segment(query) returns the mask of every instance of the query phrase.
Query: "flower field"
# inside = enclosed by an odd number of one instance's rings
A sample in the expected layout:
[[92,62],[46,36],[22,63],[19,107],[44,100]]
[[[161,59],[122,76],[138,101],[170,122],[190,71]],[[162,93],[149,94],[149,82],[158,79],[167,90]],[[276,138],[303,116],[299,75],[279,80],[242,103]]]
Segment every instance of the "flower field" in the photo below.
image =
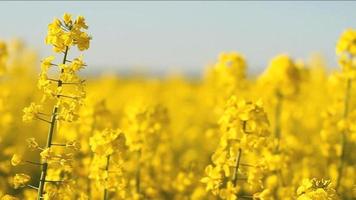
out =
[[46,57],[39,57],[37,53],[20,41],[0,41],[0,200],[32,199],[65,200],[173,199],[178,200],[243,199],[266,200],[319,200],[356,199],[356,29],[340,30],[340,37],[335,39],[335,54],[339,66],[332,69],[327,68],[322,58],[317,56],[309,60],[297,60],[286,54],[277,55],[269,61],[261,74],[248,75],[248,59],[238,52],[223,52],[218,55],[214,64],[207,66],[202,76],[195,78],[175,75],[156,78],[145,76],[89,76],[82,73],[92,64],[85,62],[86,54],[95,35],[91,36],[90,30],[95,28],[83,17],[66,13],[61,17],[55,18],[43,31],[47,31],[44,45],[53,49],[53,54]]

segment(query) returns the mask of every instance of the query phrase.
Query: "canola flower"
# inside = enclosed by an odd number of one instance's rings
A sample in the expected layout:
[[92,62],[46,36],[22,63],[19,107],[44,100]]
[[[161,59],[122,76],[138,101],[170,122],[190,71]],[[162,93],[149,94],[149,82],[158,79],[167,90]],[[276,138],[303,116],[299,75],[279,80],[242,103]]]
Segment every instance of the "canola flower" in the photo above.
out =
[[[19,41],[4,41],[0,46],[0,107],[0,200],[29,199],[104,199],[190,199],[197,200],[214,199],[297,200],[332,199],[356,199],[356,157],[352,152],[356,151],[356,129],[354,123],[356,118],[354,84],[355,31],[349,28],[341,35],[335,48],[341,70],[330,71],[320,56],[301,61],[283,53],[274,57],[261,75],[251,76],[248,72],[247,58],[236,52],[222,52],[202,77],[193,80],[177,75],[162,78],[109,76],[93,77],[85,81],[77,74],[86,66],[82,55],[71,58],[75,48],[80,52],[89,48],[91,38],[86,32],[88,27],[83,17],[72,18],[68,13],[60,19],[55,19],[49,26],[45,42],[53,47],[55,54],[44,58],[38,67],[35,53]],[[39,80],[34,79],[35,68],[41,68]],[[19,119],[23,111],[23,121],[33,123],[22,123]],[[32,87],[36,81],[40,91]],[[49,138],[42,134],[49,129]],[[22,138],[27,138],[25,146]]]
[[[41,166],[41,174],[38,187],[37,199],[47,198],[53,198],[59,194],[56,194],[57,189],[54,189],[50,186],[46,187],[46,183],[61,183],[66,186],[69,180],[62,179],[56,180],[49,180],[52,176],[57,177],[53,174],[57,173],[62,170],[56,169],[51,172],[50,165],[55,164],[65,167],[69,166],[72,159],[72,153],[61,153],[59,154],[54,151],[53,146],[75,147],[74,143],[60,144],[54,143],[54,138],[55,128],[58,122],[64,121],[71,122],[77,119],[76,111],[81,104],[82,100],[85,96],[83,81],[78,77],[77,72],[86,66],[82,59],[82,56],[69,60],[68,55],[71,48],[76,46],[81,51],[88,49],[90,38],[85,31],[88,27],[85,22],[85,19],[80,15],[75,21],[70,14],[65,13],[62,20],[55,18],[53,22],[48,26],[48,32],[46,40],[46,44],[53,45],[53,50],[57,53],[63,53],[62,64],[54,64],[55,56],[51,56],[44,59],[41,64],[41,71],[38,83],[38,87],[43,91],[44,95],[40,104],[33,103],[28,107],[24,108],[24,112],[23,121],[27,122],[36,119],[49,123],[49,129],[45,148],[40,147],[34,139],[29,139],[29,148],[36,148],[40,151],[41,163],[29,162]],[[26,186],[25,181],[24,174],[20,177],[16,174],[14,184],[15,188],[22,186]],[[51,100],[55,101],[52,114],[45,113],[43,106]],[[56,75],[49,74],[49,68],[56,67],[60,73]],[[19,156],[13,155],[12,164],[16,165],[21,162]],[[60,173],[67,173],[65,169]],[[34,185],[30,187],[36,188]]]
[[315,179],[309,180],[311,179],[304,179],[301,185],[301,186],[298,187],[297,192],[298,197],[297,200],[322,200],[324,199],[335,200],[339,199],[335,190],[332,186],[331,182],[329,181],[324,180],[320,180],[313,178]]
[[18,126],[15,119],[20,115],[22,107],[28,103],[25,99],[33,95],[30,87],[26,87],[30,84],[19,87],[19,82],[23,81],[27,82],[32,80],[33,70],[34,64],[36,61],[35,53],[30,49],[20,40],[15,39],[8,41],[2,41],[2,47],[5,47],[6,51],[1,51],[2,61],[6,68],[0,76],[0,145],[2,150],[0,154],[0,172],[1,176],[0,183],[0,197],[5,195],[7,191],[11,190],[13,181],[12,175],[19,172],[12,172],[11,164],[9,161],[13,153],[21,152],[21,148],[14,146],[16,138],[15,137],[14,130],[21,132],[29,128]]
[[340,184],[343,177],[343,173],[345,166],[345,160],[347,152],[346,150],[349,143],[347,135],[351,134],[349,126],[353,126],[349,123],[345,123],[348,119],[350,111],[352,111],[353,107],[350,108],[350,101],[353,81],[354,77],[355,69],[355,62],[354,58],[356,45],[355,40],[356,32],[352,29],[347,29],[341,36],[337,44],[336,48],[336,52],[339,57],[339,63],[342,69],[342,72],[345,77],[346,81],[346,87],[344,96],[342,117],[341,122],[344,125],[338,125],[342,127],[341,129],[341,142],[340,146],[341,150],[340,159],[338,167],[336,185],[336,190],[339,190]]
[[[204,177],[201,181],[206,184],[206,190],[211,191],[214,195],[218,195],[221,199],[227,199],[231,200],[238,199],[238,194],[242,187],[238,183],[239,178],[243,172],[242,177],[245,177],[241,180],[247,179],[247,183],[254,188],[258,188],[262,183],[261,179],[263,178],[262,166],[251,164],[242,163],[242,159],[245,157],[252,157],[249,154],[260,151],[269,135],[269,123],[266,114],[263,110],[261,102],[254,103],[243,100],[239,101],[233,96],[228,102],[223,115],[220,120],[220,123],[222,134],[218,148],[213,155],[212,158],[213,165],[208,165],[205,170],[207,177]],[[252,168],[242,170],[242,167]]]
[[109,191],[113,192],[118,191],[120,198],[125,199],[125,194],[124,189],[127,183],[123,176],[123,169],[124,161],[122,157],[124,152],[125,142],[124,133],[119,130],[105,130],[101,132],[97,132],[90,138],[89,143],[92,150],[95,154],[91,164],[89,178],[94,179],[100,189],[100,185],[104,187],[103,198],[105,200],[109,199]]

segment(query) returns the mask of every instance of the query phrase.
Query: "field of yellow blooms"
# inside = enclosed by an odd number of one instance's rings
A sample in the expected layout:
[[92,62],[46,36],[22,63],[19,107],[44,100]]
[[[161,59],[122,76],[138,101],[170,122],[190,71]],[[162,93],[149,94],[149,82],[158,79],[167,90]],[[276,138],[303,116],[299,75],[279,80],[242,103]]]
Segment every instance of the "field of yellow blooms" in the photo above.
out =
[[247,62],[241,54],[236,52],[224,52],[219,55],[214,65],[208,66],[202,78],[193,79],[182,76],[170,76],[162,78],[105,76],[84,78],[80,72],[90,67],[90,63],[85,63],[85,52],[90,46],[90,30],[84,17],[64,14],[62,18],[57,18],[48,25],[46,44],[53,47],[53,55],[39,59],[36,53],[19,41],[0,41],[0,200],[32,199],[59,200],[90,200],[151,199],[198,200],[223,199],[230,200],[243,199],[266,200],[317,200],[356,199],[356,94],[354,81],[356,77],[356,30],[348,29],[342,33],[339,39],[335,38],[339,68],[329,71],[321,58],[315,57],[309,61],[295,60],[287,55],[278,55],[271,60],[262,74],[252,77],[247,75]]

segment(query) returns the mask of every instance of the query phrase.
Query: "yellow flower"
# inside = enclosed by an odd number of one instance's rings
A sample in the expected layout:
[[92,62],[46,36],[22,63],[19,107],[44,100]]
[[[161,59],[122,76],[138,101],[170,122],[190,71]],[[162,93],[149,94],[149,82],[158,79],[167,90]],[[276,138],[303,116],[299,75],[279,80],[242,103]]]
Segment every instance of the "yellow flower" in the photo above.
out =
[[28,148],[31,150],[37,150],[39,147],[38,143],[35,141],[35,138],[28,138],[27,140],[26,138],[27,145],[28,143]]
[[23,109],[24,114],[23,116],[23,120],[24,122],[28,122],[34,119],[37,115],[38,114],[41,112],[42,108],[42,106],[40,105],[36,105],[35,103],[31,103],[30,106],[27,107]]
[[14,154],[11,160],[11,164],[14,166],[15,166],[19,165],[22,161],[22,156],[18,154]]
[[272,91],[280,95],[288,97],[297,93],[299,90],[301,79],[301,71],[300,66],[296,64],[292,58],[285,54],[281,54],[273,58],[270,62],[267,68],[263,74],[259,77],[259,82],[265,86],[266,89],[270,87]]
[[40,154],[42,160],[46,162],[47,162],[47,160],[51,159],[53,156],[51,148],[47,148],[43,150]]
[[10,195],[5,195],[1,197],[1,200],[19,200],[19,199]]
[[244,56],[237,52],[233,52],[227,53],[224,52],[219,55],[219,60],[217,64],[216,65],[216,69],[219,70],[227,69],[231,71],[231,75],[240,78],[240,79],[245,77],[246,75],[246,62]]
[[205,172],[207,176],[202,178],[201,181],[201,182],[206,184],[206,191],[208,191],[212,190],[213,193],[216,193],[222,183],[222,179],[223,177],[221,171],[218,167],[213,167],[212,165],[208,165],[205,169]]
[[123,134],[121,130],[114,130],[106,129],[103,131],[97,131],[94,135],[94,136],[90,138],[89,143],[91,147],[92,151],[99,155],[103,156],[107,156],[113,154],[115,150],[116,151],[122,149],[124,145],[124,141]]
[[82,51],[87,50],[89,48],[90,44],[91,37],[87,34],[87,33],[83,32],[79,35],[80,36],[76,38],[76,43],[79,50]]
[[85,66],[85,63],[83,61],[83,57],[82,55],[77,58],[73,59],[73,61],[71,63],[71,68],[73,71],[77,71],[81,69]]
[[48,33],[46,39],[46,44],[50,44],[53,45],[53,50],[58,53],[59,52],[64,52],[68,48],[72,46],[77,46],[80,51],[83,51],[89,48],[89,45],[91,37],[85,32],[81,29],[88,29],[87,25],[85,24],[85,20],[83,16],[78,17],[73,26],[72,16],[66,12],[63,16],[63,24],[60,19],[55,19],[48,27]]
[[52,63],[55,58],[54,56],[50,56],[46,57],[46,58],[42,60],[41,65],[42,72],[47,72],[50,67],[51,67]]
[[274,197],[273,192],[269,189],[264,189],[262,192],[254,194],[253,196],[253,200],[274,200]]
[[72,20],[72,15],[68,13],[64,13],[63,18],[63,19],[66,25],[67,23],[68,25],[71,24]]
[[70,141],[66,143],[66,147],[69,148],[71,148],[75,150],[79,150],[81,147],[80,143],[77,141]]
[[231,200],[237,200],[237,196],[236,195],[238,192],[237,186],[236,188],[230,180],[228,183],[227,181],[227,185],[226,188],[222,189],[219,194],[219,195],[222,199]]
[[87,29],[88,27],[85,21],[85,18],[82,16],[78,16],[74,24],[74,26],[77,26],[77,29],[84,28],[82,29]]
[[247,183],[249,183],[251,187],[252,188],[256,189],[260,189],[263,188],[262,179],[264,176],[262,169],[259,167],[253,167],[248,171],[247,178]]
[[16,189],[20,187],[24,187],[28,185],[26,184],[30,181],[31,177],[25,174],[16,174],[13,179],[14,188]]
[[341,55],[339,54],[347,53],[353,55],[351,56],[355,56],[356,54],[356,32],[354,29],[350,28],[343,32],[338,41],[336,47],[336,54]]
[[342,33],[336,46],[336,52],[339,57],[338,61],[346,77],[353,79],[356,77],[356,30],[350,28],[348,29]]
[[298,200],[339,200],[339,198],[330,181],[320,180],[313,178],[315,179],[304,179],[301,186],[299,186],[297,190]]

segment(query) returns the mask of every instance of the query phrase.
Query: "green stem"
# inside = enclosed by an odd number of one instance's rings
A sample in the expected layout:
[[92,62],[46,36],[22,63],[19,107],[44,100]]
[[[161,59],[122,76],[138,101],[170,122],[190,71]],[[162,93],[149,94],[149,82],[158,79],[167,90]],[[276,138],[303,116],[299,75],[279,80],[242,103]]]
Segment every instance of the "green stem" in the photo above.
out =
[[[48,163],[45,161],[42,166],[40,181],[39,185],[38,190],[37,200],[41,200],[43,197],[45,182],[47,173]],[[52,137],[53,139],[54,130],[56,122],[56,118],[58,110],[58,108],[59,107],[55,106],[52,114],[50,127],[49,128],[46,147],[49,148],[51,147]]]
[[280,146],[281,132],[281,121],[282,103],[282,96],[278,93],[276,94],[277,100],[277,101],[275,109],[275,127],[274,134],[277,139],[277,142],[276,151],[279,151]]
[[[274,115],[275,120],[275,124],[274,135],[277,140],[277,143],[275,148],[275,152],[276,154],[280,154],[280,150],[281,132],[281,119],[282,109],[283,97],[279,91],[277,91],[276,94],[276,100],[277,100],[275,108],[275,117]],[[278,169],[275,173],[280,177],[282,187],[283,186],[285,186],[285,183],[280,169]],[[275,190],[273,195],[275,199],[279,199],[276,193],[276,190]]]
[[[47,139],[46,147],[49,148],[50,148],[52,144],[52,140],[54,133],[54,129],[56,124],[56,120],[58,112],[58,106],[55,106],[52,113],[49,130],[48,132]],[[48,165],[49,164],[45,161],[42,166],[41,172],[40,181],[38,189],[37,200],[41,200],[43,197],[43,196],[46,180]],[[67,46],[64,53],[63,64],[65,64],[68,53],[69,47]],[[60,80],[59,79],[57,87],[61,87],[62,85],[62,81]],[[63,73],[63,70],[61,70],[61,73]]]
[[[93,122],[91,125],[90,136],[92,136],[94,132],[96,125],[96,121],[97,121],[96,119],[95,112],[92,114]],[[87,191],[88,199],[91,199],[91,178],[90,180],[89,176],[87,176]],[[90,154],[90,159],[92,162],[93,158],[93,154]]]
[[[105,186],[104,193],[104,200],[108,200],[109,193],[106,187]],[[109,169],[110,159],[110,155],[108,155],[107,158],[106,169],[105,169],[108,173]]]
[[[347,141],[346,134],[346,130],[344,130],[341,134],[341,149],[340,162],[338,168],[338,175],[336,183],[336,190],[338,191],[341,182],[344,165],[344,163],[346,155],[346,149]],[[352,84],[352,80],[350,79],[348,79],[345,93],[344,104],[344,108],[343,119],[346,119],[348,115],[349,111],[349,104],[351,92]]]
[[138,162],[138,163],[136,171],[136,191],[139,195],[140,191],[140,178],[141,174],[140,176],[141,172],[141,150],[139,150],[137,155],[138,159],[137,158]]
[[233,185],[236,186],[238,178],[238,171],[240,164],[241,157],[242,153],[242,149],[240,148],[239,147],[237,155],[236,162],[233,175]]

